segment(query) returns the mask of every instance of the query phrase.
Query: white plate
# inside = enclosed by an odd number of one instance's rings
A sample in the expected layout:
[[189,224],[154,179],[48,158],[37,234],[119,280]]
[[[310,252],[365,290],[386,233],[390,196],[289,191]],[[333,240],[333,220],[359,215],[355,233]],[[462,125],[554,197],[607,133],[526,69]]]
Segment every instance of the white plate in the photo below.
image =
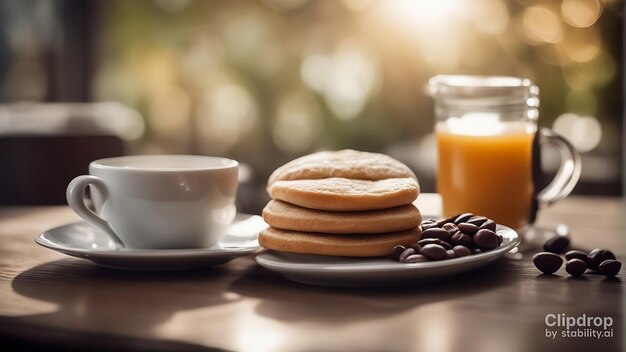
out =
[[483,253],[459,258],[437,261],[418,263],[399,263],[385,257],[381,258],[357,258],[308,255],[271,251],[267,251],[257,255],[256,260],[258,264],[270,270],[281,274],[292,281],[312,285],[342,287],[367,287],[409,285],[434,281],[479,268],[499,258],[513,249],[520,243],[520,237],[515,231],[502,225],[497,225],[497,233],[503,235],[503,242],[499,248]]
[[178,270],[200,268],[226,263],[235,258],[254,252],[260,248],[258,242],[258,233],[268,226],[261,217],[255,215],[237,214],[233,222],[228,228],[227,233],[217,246],[208,248],[190,249],[153,250],[118,249],[113,241],[106,234],[101,232],[84,222],[73,223],[51,229],[38,236],[36,242],[42,246],[68,255],[89,260],[99,265],[111,268],[133,270]]

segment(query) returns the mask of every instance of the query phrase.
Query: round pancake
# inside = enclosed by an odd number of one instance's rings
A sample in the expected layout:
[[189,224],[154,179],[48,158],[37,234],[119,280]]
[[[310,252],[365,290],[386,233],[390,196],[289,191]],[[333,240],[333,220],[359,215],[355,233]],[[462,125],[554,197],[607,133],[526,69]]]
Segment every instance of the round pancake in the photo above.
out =
[[315,232],[341,234],[368,233],[382,233],[398,231],[414,228],[420,226],[422,218],[420,213],[414,205],[409,204],[387,209],[355,212],[333,212],[311,209],[302,207],[278,200],[271,200],[263,210],[263,219],[271,226],[279,229],[309,232]]
[[270,227],[259,233],[259,243],[262,247],[274,250],[293,253],[356,257],[371,257],[386,256],[390,254],[394,246],[399,245],[408,246],[420,239],[421,233],[419,228],[404,231],[381,234],[366,234],[344,235],[287,231]]
[[357,211],[381,209],[389,208],[412,203],[417,197],[419,193],[419,186],[416,180],[412,178],[392,178],[373,181],[367,180],[358,180],[335,177],[331,178],[307,180],[277,181],[269,187],[269,194],[273,198],[307,208],[332,211]]
[[319,179],[335,177],[364,180],[378,180],[392,178],[410,178],[417,179],[414,173],[405,165],[399,161],[383,154],[364,152],[352,150],[343,150],[339,151],[326,151],[307,155],[291,161],[275,170],[268,179],[268,187],[278,181],[312,179]]

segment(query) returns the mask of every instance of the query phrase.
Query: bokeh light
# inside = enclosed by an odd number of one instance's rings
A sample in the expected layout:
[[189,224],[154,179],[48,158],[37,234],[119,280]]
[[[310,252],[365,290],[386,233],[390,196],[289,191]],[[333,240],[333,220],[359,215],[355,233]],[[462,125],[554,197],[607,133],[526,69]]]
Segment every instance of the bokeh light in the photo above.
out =
[[[178,136],[183,131],[188,132],[191,119],[191,100],[188,94],[180,87],[168,85],[154,87],[149,99],[148,116],[152,129],[156,134],[164,137],[173,136]],[[178,137],[189,137],[188,133]]]
[[[466,18],[467,14],[471,9],[466,1],[450,0],[424,0],[420,1],[404,0],[391,0],[387,1],[379,1],[374,11],[381,22],[386,23],[388,28],[399,38],[416,51],[430,67],[442,70],[455,70],[461,62],[461,55],[467,43],[466,36],[470,34],[465,30]],[[492,28],[483,28],[487,30],[498,30],[501,25],[496,17]],[[495,9],[496,14],[501,13]]]
[[549,7],[544,5],[536,5],[526,8],[522,15],[522,32],[529,42],[531,44],[554,43],[560,42],[563,38],[563,28],[557,13]]
[[605,85],[611,81],[615,76],[616,70],[616,65],[613,59],[605,51],[600,51],[596,57],[591,61],[583,63],[575,63],[562,67],[564,80],[569,87],[576,90],[587,90],[591,88]]
[[591,28],[579,29],[571,28],[566,31],[565,40],[558,44],[558,49],[571,60],[578,62],[589,62],[597,57],[601,49],[601,39],[600,34],[596,28],[592,27]]
[[328,69],[331,65],[330,58],[325,55],[315,53],[307,56],[302,62],[300,66],[300,72],[302,80],[313,90],[319,92],[323,91],[326,79]]
[[407,30],[416,32],[422,30],[429,31],[442,30],[446,29],[439,26],[443,23],[449,23],[461,11],[464,2],[453,0],[423,0],[419,1],[407,0],[390,0],[386,1],[379,1],[379,10],[392,21]]
[[143,75],[142,81],[147,89],[151,89],[157,86],[171,84],[176,81],[176,73],[177,61],[175,56],[168,52],[158,52],[158,51],[143,58],[141,67]]
[[194,85],[195,91],[201,90],[210,85],[219,74],[221,70],[225,54],[225,50],[224,43],[218,38],[214,36],[205,36],[195,39],[190,46],[189,50],[185,52],[181,60],[181,74],[187,82]]
[[564,20],[571,26],[582,28],[592,26],[598,19],[602,13],[603,7],[599,0],[563,0],[561,6],[561,12]]
[[226,82],[215,87],[212,91],[208,91],[205,97],[204,104],[197,117],[197,126],[200,140],[199,145],[208,152],[217,153],[223,153],[234,147],[237,142],[242,142],[243,138],[254,129],[257,123],[258,115],[257,105],[250,93],[242,86],[233,82]]
[[566,113],[559,116],[555,121],[553,125],[554,130],[568,139],[576,149],[582,152],[588,152],[595,148],[598,145],[602,138],[602,128],[597,118],[589,116],[581,116],[571,113]]
[[289,93],[280,101],[273,124],[273,139],[277,146],[284,151],[290,153],[301,153],[312,149],[322,130],[322,121],[319,108],[317,102],[310,96],[303,92]]
[[379,83],[379,75],[375,59],[362,45],[355,41],[344,40],[332,54],[312,54],[306,57],[301,64],[300,71],[303,81],[312,89],[321,93],[328,107],[337,118],[345,120],[357,118],[364,108],[367,100]]
[[[252,69],[257,73],[266,76],[271,76],[275,74],[283,67],[284,59],[284,47],[278,43],[280,37],[279,33],[276,33],[270,23],[264,19],[256,12],[250,11],[239,14],[236,18],[229,17],[224,19],[222,26],[224,30],[226,49],[239,64]],[[286,4],[291,2],[283,2]]]
[[[248,163],[256,176],[270,174],[277,162],[319,149],[354,148],[384,152],[423,157],[417,146],[425,145],[433,128],[432,101],[422,93],[427,78],[440,74],[510,75],[528,77],[541,87],[540,124],[548,127],[563,113],[594,117],[604,129],[601,140],[588,153],[614,161],[621,160],[621,142],[617,134],[622,124],[622,82],[623,1],[617,0],[344,0],[336,1],[280,0],[237,1],[163,0],[141,1],[110,0],[96,1],[95,21],[89,23],[82,35],[68,35],[66,13],[56,13],[53,3],[39,0],[31,2],[6,2],[0,9],[9,14],[0,25],[0,50],[6,49],[11,56],[0,64],[0,97],[6,101],[62,101],[68,99],[119,102],[140,113],[146,127],[128,135],[131,153],[181,153],[223,155]],[[87,40],[80,48],[66,45],[68,37]],[[85,67],[72,67],[72,60],[85,60]]]
[[479,30],[484,33],[493,35],[503,33],[507,27],[509,20],[509,12],[506,3],[502,0],[482,0],[480,1],[474,2],[470,8],[471,14],[469,18],[473,25]]

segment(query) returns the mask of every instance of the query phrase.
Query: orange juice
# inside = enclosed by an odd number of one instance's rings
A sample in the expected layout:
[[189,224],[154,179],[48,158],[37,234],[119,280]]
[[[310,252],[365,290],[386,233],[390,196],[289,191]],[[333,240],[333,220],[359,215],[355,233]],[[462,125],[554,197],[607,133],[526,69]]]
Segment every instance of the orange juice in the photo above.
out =
[[520,230],[527,225],[533,196],[532,167],[532,145],[535,129],[533,124],[522,122],[497,122],[490,124],[489,128],[483,128],[479,125],[451,126],[449,121],[437,123],[436,134],[438,153],[437,189],[443,200],[443,211],[445,216],[451,216],[458,213],[469,212],[486,216],[493,219],[498,223]]

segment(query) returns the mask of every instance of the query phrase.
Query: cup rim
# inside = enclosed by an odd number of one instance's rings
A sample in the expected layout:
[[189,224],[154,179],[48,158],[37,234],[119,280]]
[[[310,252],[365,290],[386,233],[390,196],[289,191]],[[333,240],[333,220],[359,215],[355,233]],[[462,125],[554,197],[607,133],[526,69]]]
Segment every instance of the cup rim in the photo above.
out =
[[[145,172],[173,172],[196,171],[202,171],[221,170],[235,168],[239,166],[239,162],[235,160],[221,157],[198,155],[170,154],[157,154],[153,155],[133,155],[98,159],[90,162],[89,169],[108,170],[130,171]],[[170,158],[193,160],[195,161],[202,160],[213,163],[210,165],[189,166],[173,167],[143,167],[123,164],[125,162],[131,163],[132,161],[137,162],[141,160],[156,160]],[[123,165],[115,165],[116,161]]]

